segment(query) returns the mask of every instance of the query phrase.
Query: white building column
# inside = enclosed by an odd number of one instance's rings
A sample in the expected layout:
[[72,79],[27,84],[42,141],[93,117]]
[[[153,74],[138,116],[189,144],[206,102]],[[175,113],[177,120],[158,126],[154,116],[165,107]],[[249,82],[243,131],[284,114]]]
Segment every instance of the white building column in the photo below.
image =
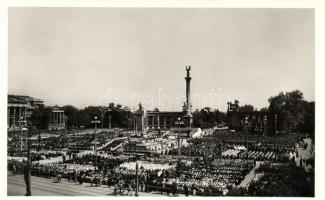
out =
[[16,121],[15,119],[16,115],[16,110],[14,106],[13,109],[13,125],[12,123],[13,126],[11,127],[15,127],[16,123],[15,125]]
[[164,128],[166,128],[166,115],[164,118]]
[[152,128],[154,128],[154,120],[155,120],[153,115],[152,118]]
[[27,126],[27,107],[24,107],[24,116],[25,126]]
[[21,120],[22,113],[21,110],[22,112],[22,107],[19,107],[19,116],[18,120]]

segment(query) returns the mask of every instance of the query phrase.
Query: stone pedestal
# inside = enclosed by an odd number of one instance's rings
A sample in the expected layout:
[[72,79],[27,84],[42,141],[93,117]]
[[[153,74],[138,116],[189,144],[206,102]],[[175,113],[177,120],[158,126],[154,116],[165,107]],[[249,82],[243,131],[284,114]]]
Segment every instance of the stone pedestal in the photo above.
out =
[[190,114],[186,114],[183,118],[184,124],[184,126],[188,128],[192,128],[193,118],[194,117]]

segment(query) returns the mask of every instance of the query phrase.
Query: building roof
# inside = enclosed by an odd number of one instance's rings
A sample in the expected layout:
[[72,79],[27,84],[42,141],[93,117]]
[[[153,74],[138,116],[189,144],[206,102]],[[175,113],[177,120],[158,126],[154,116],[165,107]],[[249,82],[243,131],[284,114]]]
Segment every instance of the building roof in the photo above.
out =
[[159,112],[155,111],[147,111],[147,114],[154,114],[165,115],[163,114],[170,115],[183,115],[183,112],[181,111],[157,111]]
[[50,106],[49,108],[53,111],[64,111],[62,108],[56,105],[54,106]]
[[22,95],[8,95],[8,103],[23,104],[27,104],[29,102],[36,102],[43,103],[43,101],[39,99],[33,97]]
[[240,115],[244,114],[259,115],[263,115],[272,114],[272,112],[266,111],[228,111],[228,113],[232,114],[236,114]]

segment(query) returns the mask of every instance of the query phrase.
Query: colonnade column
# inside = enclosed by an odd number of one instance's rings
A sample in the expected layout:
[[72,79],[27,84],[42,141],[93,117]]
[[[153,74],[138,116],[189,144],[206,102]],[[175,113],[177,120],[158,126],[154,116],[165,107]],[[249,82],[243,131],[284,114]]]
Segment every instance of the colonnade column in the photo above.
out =
[[13,127],[15,127],[15,120],[16,122],[15,118],[16,114],[16,110],[14,106],[13,108],[13,113],[14,111],[13,120]]
[[164,117],[164,128],[166,128],[166,117]]
[[19,108],[18,111],[18,121],[22,120],[21,119],[21,107],[17,107]]
[[25,126],[27,126],[27,108],[25,106],[24,113]]

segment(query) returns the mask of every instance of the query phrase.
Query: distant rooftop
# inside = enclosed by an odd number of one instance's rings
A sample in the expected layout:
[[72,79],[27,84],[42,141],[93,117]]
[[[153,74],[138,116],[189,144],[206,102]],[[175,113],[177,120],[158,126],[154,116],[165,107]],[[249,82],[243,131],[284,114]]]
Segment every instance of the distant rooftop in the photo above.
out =
[[12,103],[27,104],[27,102],[34,102],[43,103],[43,100],[35,98],[29,96],[21,95],[8,95],[8,103]]

